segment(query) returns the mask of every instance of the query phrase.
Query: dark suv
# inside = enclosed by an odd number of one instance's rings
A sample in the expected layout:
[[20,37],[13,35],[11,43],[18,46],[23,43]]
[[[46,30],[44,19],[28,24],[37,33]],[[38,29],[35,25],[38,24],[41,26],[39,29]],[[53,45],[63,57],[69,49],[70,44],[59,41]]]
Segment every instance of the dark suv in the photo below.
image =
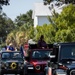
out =
[[54,45],[53,49],[54,47],[52,54],[50,55],[51,59],[49,63],[48,62],[48,67],[46,69],[46,75],[75,75],[75,43],[60,43],[58,44],[54,44]]
[[18,74],[25,75],[24,64],[24,59],[20,52],[16,51],[10,51],[12,52],[6,51],[4,52],[2,52],[1,55],[1,75],[6,74]]
[[49,56],[52,51],[51,47],[53,46],[51,45],[50,44],[50,48],[46,49],[39,49],[36,44],[31,44],[30,46],[29,44],[29,48],[28,52],[29,50],[26,64],[28,73],[44,74],[42,73],[44,73],[44,69],[46,66],[48,59],[49,61]]

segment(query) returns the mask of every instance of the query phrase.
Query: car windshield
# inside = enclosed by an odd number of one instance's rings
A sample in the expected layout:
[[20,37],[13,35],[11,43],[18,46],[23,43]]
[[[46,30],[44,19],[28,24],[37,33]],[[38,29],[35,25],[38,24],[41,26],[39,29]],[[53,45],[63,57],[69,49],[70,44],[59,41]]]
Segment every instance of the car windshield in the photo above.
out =
[[66,45],[61,47],[60,58],[62,60],[75,60],[75,45]]
[[36,50],[38,51],[33,51],[32,54],[32,58],[35,59],[49,59],[49,56],[51,52],[50,50]]
[[2,54],[2,59],[11,59],[12,58],[13,59],[18,58],[22,58],[22,57],[21,53],[17,52],[5,52],[3,53]]

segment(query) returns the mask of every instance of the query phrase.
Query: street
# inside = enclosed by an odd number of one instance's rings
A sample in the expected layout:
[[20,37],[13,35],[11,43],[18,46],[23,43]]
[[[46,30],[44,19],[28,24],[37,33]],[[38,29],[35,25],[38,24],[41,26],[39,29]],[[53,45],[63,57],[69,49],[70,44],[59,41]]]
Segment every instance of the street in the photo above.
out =
[[[16,75],[14,74],[3,74],[6,75]],[[21,74],[16,74],[19,75]]]
[[[3,74],[6,75],[16,75],[14,74]],[[16,74],[19,75],[21,74]]]
[[[6,75],[21,75],[19,74],[3,74]],[[29,75],[36,75],[34,74],[30,74],[32,73],[28,74]],[[43,74],[35,74],[38,75],[45,75]]]

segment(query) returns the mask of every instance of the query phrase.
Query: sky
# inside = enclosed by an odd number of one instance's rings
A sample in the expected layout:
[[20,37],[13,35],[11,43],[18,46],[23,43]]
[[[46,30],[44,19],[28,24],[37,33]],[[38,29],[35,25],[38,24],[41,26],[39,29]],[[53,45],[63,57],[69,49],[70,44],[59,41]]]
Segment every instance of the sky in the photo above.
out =
[[20,15],[20,14],[24,14],[31,9],[32,11],[34,8],[34,3],[44,2],[42,1],[44,0],[10,0],[9,4],[10,2],[10,5],[4,6],[6,5],[2,6],[3,9],[2,10],[5,14],[6,12],[6,15],[14,21],[16,17]]

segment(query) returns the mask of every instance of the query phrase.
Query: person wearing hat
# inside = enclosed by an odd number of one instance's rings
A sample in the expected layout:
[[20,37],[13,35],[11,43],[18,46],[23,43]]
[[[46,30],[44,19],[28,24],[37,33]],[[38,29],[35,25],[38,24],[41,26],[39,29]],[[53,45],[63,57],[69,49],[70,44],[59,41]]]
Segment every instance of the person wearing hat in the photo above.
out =
[[15,51],[15,48],[13,47],[13,43],[10,43],[8,47],[7,45],[7,51]]

